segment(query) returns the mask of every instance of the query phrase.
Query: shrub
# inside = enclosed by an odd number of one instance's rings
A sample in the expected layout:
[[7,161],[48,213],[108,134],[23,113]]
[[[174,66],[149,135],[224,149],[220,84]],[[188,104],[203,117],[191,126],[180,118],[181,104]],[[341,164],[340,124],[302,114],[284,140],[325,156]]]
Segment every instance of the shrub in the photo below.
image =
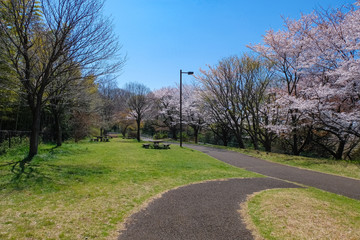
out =
[[[188,142],[190,138],[187,133],[183,132],[182,134],[182,138],[184,142]],[[177,138],[180,139],[180,134],[179,135],[178,133]]]
[[164,132],[158,132],[152,136],[154,137],[152,138],[157,139],[161,139],[168,138],[168,133]]

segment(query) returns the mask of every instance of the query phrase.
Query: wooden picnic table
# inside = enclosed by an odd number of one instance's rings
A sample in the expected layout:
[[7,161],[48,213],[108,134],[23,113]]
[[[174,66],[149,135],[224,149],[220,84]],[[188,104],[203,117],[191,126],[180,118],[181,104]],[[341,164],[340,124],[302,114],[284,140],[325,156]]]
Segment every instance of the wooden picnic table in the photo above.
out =
[[162,140],[153,140],[150,142],[153,142],[154,148],[159,148],[160,143],[165,142]]
[[[154,149],[159,149],[161,148],[160,143],[165,142],[162,140],[149,140],[149,142],[153,143]],[[170,149],[170,145],[172,145],[168,143],[164,143],[163,146],[164,149]],[[150,147],[150,143],[145,143],[143,144],[143,148],[149,149],[148,148]]]
[[96,141],[107,142],[109,142],[109,138],[106,136],[96,136]]
[[[158,149],[161,148],[160,143],[162,143],[165,141],[163,140],[150,140],[149,142],[153,143],[154,149]],[[170,149],[170,144],[165,144],[164,142],[163,147],[165,149]],[[144,147],[146,148],[145,145]]]
[[109,138],[106,136],[95,136],[91,138],[90,141],[95,142],[100,142],[98,141],[103,142],[109,142]]

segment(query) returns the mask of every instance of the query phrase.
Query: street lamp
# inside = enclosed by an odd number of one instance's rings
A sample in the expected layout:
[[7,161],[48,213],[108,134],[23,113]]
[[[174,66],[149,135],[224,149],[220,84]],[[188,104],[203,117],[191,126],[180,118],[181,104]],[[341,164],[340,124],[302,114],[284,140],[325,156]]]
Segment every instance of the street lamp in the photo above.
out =
[[188,72],[183,72],[181,69],[180,71],[180,147],[182,147],[182,142],[183,138],[182,133],[182,74],[185,74],[192,75],[195,73],[190,71]]

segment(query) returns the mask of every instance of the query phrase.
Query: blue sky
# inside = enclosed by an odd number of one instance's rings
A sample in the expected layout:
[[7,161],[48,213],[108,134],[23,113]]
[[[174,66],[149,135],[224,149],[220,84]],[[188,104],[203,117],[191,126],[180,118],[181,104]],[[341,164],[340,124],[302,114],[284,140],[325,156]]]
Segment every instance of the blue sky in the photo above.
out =
[[[105,5],[104,14],[113,18],[115,32],[123,46],[122,51],[129,57],[117,81],[120,88],[127,82],[136,82],[144,84],[153,90],[168,86],[175,86],[179,81],[179,71],[193,71],[198,74],[200,68],[206,69],[206,65],[214,65],[223,58],[249,51],[245,46],[251,43],[260,43],[265,32],[270,29],[278,30],[282,27],[283,21],[281,16],[299,19],[301,13],[310,13],[313,9],[321,7],[335,7],[355,2],[355,0],[304,0],[300,1],[282,0],[259,0],[255,1],[235,0],[107,0]],[[186,75],[183,79],[186,84],[192,82],[192,77]]]

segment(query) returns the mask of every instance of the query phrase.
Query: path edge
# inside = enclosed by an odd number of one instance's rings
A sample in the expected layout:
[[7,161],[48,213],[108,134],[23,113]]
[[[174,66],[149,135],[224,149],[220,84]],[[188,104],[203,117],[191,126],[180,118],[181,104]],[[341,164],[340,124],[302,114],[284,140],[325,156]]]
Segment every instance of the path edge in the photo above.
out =
[[[211,148],[215,149],[219,149],[228,151],[241,154],[246,156],[271,163],[276,164],[283,166],[296,168],[298,169],[305,170],[317,173],[325,174],[333,176],[341,177],[360,181],[360,178],[357,178],[348,176],[344,176],[339,174],[333,173],[323,172],[318,170],[307,168],[302,167],[298,166],[289,165],[282,163],[277,162],[265,159],[259,157],[255,157],[244,153],[239,152],[229,149],[218,148],[213,146],[190,144],[186,143],[186,145],[190,145]],[[184,146],[190,149],[197,150],[189,146]],[[251,171],[251,169],[241,168],[249,171]],[[272,177],[262,174],[260,175],[264,175],[266,177]],[[234,165],[228,164],[232,166]]]
[[193,185],[201,184],[211,182],[219,182],[228,181],[234,179],[254,179],[256,178],[237,177],[239,178],[234,177],[233,178],[229,178],[213,179],[205,180],[182,185],[166,190],[155,195],[149,198],[141,204],[135,207],[129,212],[126,215],[123,221],[117,225],[116,229],[110,234],[109,235],[106,239],[110,240],[111,239],[119,239],[122,234],[122,232],[126,231],[126,225],[131,224],[132,218],[133,215],[141,211],[143,211],[147,209],[150,204],[159,199],[165,194],[171,191],[174,191],[181,188]]

